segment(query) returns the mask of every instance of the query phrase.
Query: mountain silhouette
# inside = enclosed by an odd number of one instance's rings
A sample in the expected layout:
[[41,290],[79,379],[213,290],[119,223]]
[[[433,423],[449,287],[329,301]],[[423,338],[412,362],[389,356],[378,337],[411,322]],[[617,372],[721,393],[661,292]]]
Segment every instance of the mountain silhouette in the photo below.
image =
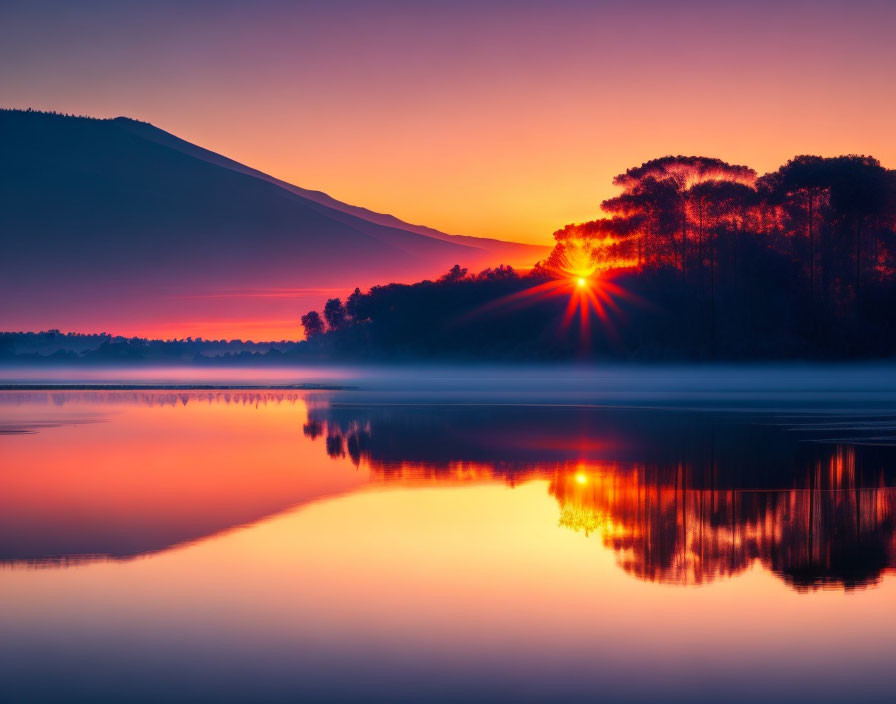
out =
[[[0,111],[0,221],[4,253],[0,261],[0,291],[9,304],[0,321],[0,328],[33,327],[49,308],[70,330],[88,313],[102,317],[104,300],[115,299],[108,312],[124,312],[130,319],[171,316],[170,310],[156,307],[158,294],[201,295],[228,290],[338,287],[436,275],[456,263],[472,267],[536,260],[547,248],[449,235],[340,203],[325,194],[298,188],[182,140],[151,125],[126,118],[96,119],[26,111]],[[189,306],[181,300],[177,306],[182,315]],[[249,318],[258,312],[241,311]]]
[[210,163],[261,179],[328,208],[385,227],[414,233],[430,238],[474,248],[499,258],[488,260],[522,264],[528,266],[540,256],[546,255],[550,250],[549,246],[531,245],[489,238],[450,234],[425,226],[407,223],[392,215],[375,212],[365,208],[344,203],[320,191],[298,187],[216,153],[188,142],[145,122],[120,117],[114,119],[123,128],[147,140],[172,148]]

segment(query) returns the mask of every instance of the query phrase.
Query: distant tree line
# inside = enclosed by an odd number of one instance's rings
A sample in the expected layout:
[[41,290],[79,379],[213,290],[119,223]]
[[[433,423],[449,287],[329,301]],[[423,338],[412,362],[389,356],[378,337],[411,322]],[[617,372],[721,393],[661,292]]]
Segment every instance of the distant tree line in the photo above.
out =
[[0,108],[0,113],[17,113],[21,112],[28,113],[33,113],[45,116],[63,118],[75,118],[97,122],[102,122],[114,120],[126,119],[131,122],[136,122],[144,124],[150,124],[143,121],[126,118],[101,118],[93,116],[62,112],[53,110],[40,110],[29,107],[24,109],[16,108]]
[[[568,225],[554,234],[556,244],[549,257],[524,275],[504,267],[474,275],[458,267],[437,281],[375,287],[365,294],[357,289],[347,300],[329,299],[321,314],[313,310],[301,318],[306,337],[318,354],[372,357],[572,358],[675,359],[742,359],[888,357],[896,351],[896,335],[891,322],[896,300],[896,174],[871,157],[850,155],[835,157],[799,156],[760,178],[752,168],[705,157],[668,156],[631,168],[613,180],[622,193],[601,203],[605,216],[590,222]],[[606,304],[590,322],[566,314],[570,296],[532,296],[525,305],[490,305],[552,281],[585,277]]]
[[225,361],[257,360],[264,357],[272,360],[285,353],[294,352],[301,343],[291,341],[269,342],[257,342],[238,340],[207,340],[199,338],[156,340],[134,337],[113,336],[107,333],[89,334],[63,333],[56,329],[39,332],[0,332],[0,360],[19,362],[140,362],[147,361],[191,363],[213,360]]

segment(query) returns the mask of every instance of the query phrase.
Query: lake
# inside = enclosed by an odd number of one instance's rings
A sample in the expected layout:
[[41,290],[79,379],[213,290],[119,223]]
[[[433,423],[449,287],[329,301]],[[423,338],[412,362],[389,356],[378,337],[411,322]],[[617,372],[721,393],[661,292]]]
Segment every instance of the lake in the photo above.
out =
[[607,701],[892,701],[896,606],[896,376],[888,367],[790,368],[747,370],[724,368],[478,372],[451,370],[234,373],[226,372],[97,372],[89,381],[258,385],[307,381],[342,386],[334,390],[250,389],[0,390],[0,698],[10,701],[410,701],[596,699]]

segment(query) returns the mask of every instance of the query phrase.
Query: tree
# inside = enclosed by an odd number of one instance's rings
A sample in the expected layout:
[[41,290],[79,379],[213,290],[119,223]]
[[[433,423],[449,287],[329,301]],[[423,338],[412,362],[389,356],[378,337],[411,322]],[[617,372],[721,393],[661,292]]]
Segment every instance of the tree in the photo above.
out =
[[[892,206],[893,190],[890,174],[877,160],[867,156],[847,155],[830,158],[802,154],[791,160],[777,170],[760,179],[760,187],[767,197],[783,209],[790,235],[805,234],[808,249],[807,266],[810,295],[813,299],[819,290],[823,300],[835,303],[843,298],[843,289],[851,283],[856,305],[858,306],[867,252],[875,246],[880,249],[881,240],[893,227],[887,216]],[[820,272],[821,282],[818,286],[816,272]]]
[[465,279],[469,269],[460,267],[457,263],[451,269],[438,280],[441,283],[453,283]]
[[478,280],[487,280],[492,281],[517,279],[519,276],[512,266],[506,265],[500,265],[495,268],[488,268],[480,272],[475,278]]
[[638,258],[640,263],[646,266],[656,267],[677,265],[679,249],[676,244],[675,235],[678,230],[683,216],[682,199],[674,182],[667,179],[661,180],[651,177],[635,182],[633,180],[622,195],[603,201],[601,206],[604,211],[613,215],[618,219],[639,223],[638,238]]
[[318,312],[312,310],[301,317],[301,323],[304,329],[306,339],[311,339],[316,336],[324,333],[324,324]]
[[862,284],[863,272],[864,242],[866,230],[880,225],[888,210],[890,194],[888,173],[875,158],[849,155],[827,159],[831,214],[840,240],[844,248],[852,241],[851,254],[844,259],[854,259],[854,283],[855,301],[858,308]]
[[775,172],[762,177],[759,184],[771,197],[784,205],[789,206],[792,213],[799,212],[799,204],[804,204],[805,228],[808,245],[808,257],[807,266],[809,278],[809,297],[814,301],[816,288],[817,252],[816,241],[817,229],[815,225],[818,210],[827,203],[821,201],[826,194],[827,180],[825,172],[825,159],[817,156],[803,155],[790,160]]
[[338,330],[345,326],[348,320],[348,314],[340,298],[332,298],[327,301],[324,308],[324,316],[330,330]]
[[709,306],[710,348],[714,353],[716,334],[716,289],[719,252],[719,238],[722,233],[733,235],[733,247],[725,248],[734,252],[734,261],[731,268],[736,278],[740,280],[739,236],[746,224],[748,210],[758,202],[756,190],[751,186],[738,181],[724,180],[707,180],[692,185],[685,194],[691,216],[694,220],[692,230],[696,234],[697,246],[697,268],[701,293],[704,289],[703,276],[706,259],[709,259]]
[[679,155],[662,157],[631,168],[615,177],[613,183],[623,188],[623,193],[602,203],[605,212],[629,218],[638,216],[642,223],[641,237],[644,241],[638,251],[647,258],[647,263],[660,266],[671,264],[686,271],[689,251],[688,192],[694,185],[709,181],[733,182],[752,187],[756,179],[756,172],[749,167],[730,164],[717,158]]
[[364,309],[364,305],[365,297],[357,286],[354,291],[348,298],[345,304],[345,309],[347,314],[353,322],[362,322],[370,318]]
[[711,272],[715,270],[717,251],[717,238],[721,231],[735,232],[746,229],[747,214],[758,202],[758,195],[753,187],[740,182],[724,180],[710,180],[698,183],[690,187],[686,193],[686,197],[689,204],[689,214],[693,222],[691,229],[696,235],[698,254],[698,263],[702,268],[705,256],[709,256]]
[[633,236],[639,229],[641,222],[638,218],[612,217],[567,226],[553,234],[556,244],[549,257],[539,264],[547,273],[556,276],[566,276],[640,265],[641,261],[640,253],[637,251],[640,240]]

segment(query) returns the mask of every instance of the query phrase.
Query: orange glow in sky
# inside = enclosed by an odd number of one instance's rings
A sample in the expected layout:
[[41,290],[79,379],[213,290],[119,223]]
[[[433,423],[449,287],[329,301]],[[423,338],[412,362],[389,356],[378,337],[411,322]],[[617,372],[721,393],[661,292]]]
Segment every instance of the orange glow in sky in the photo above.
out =
[[562,225],[596,218],[601,200],[617,193],[610,179],[630,166],[667,154],[703,154],[771,171],[795,154],[871,153],[889,167],[896,166],[896,92],[891,90],[896,44],[892,40],[896,11],[894,3],[812,3],[811,12],[796,2],[721,3],[698,0],[686,3],[430,3],[210,4],[196,3],[189,11],[171,2],[88,7],[6,2],[0,12],[0,75],[4,106],[46,109],[105,117],[125,115],[150,122],[181,137],[300,186],[322,190],[341,200],[450,232],[543,243]]

